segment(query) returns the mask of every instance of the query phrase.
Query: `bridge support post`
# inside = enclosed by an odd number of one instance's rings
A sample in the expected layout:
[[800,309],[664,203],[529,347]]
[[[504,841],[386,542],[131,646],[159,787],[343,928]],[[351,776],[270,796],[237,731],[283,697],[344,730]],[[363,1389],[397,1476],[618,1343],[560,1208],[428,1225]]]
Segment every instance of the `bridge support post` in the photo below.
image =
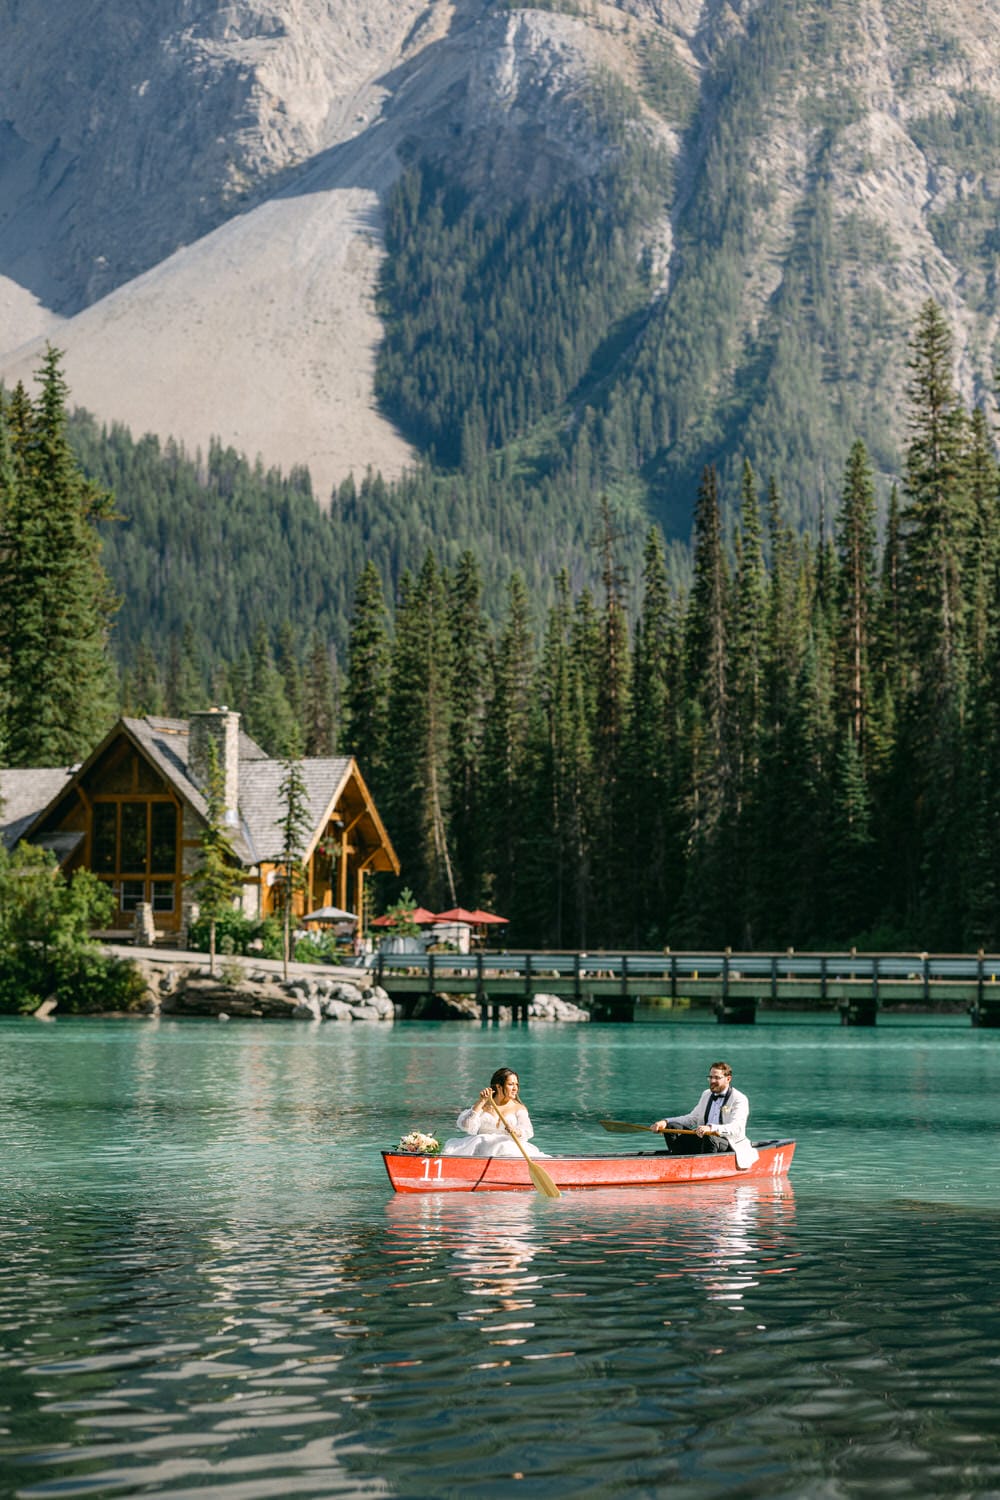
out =
[[839,1003],[841,1025],[848,1026],[875,1026],[877,1022],[877,1003],[871,996],[860,996],[842,999]]
[[874,1027],[877,1023],[878,998],[877,989],[877,980],[873,980],[872,991],[867,994],[863,992],[842,998],[839,1003],[841,1026],[865,1026]]
[[488,1018],[488,998],[485,988],[483,974],[483,954],[481,950],[477,954],[476,997],[480,1007],[480,1016],[481,1024],[486,1026]]
[[714,1007],[717,1020],[719,1024],[755,1024],[759,1000],[755,997],[745,997],[741,996],[735,999],[725,998],[716,1001]]
[[529,1006],[534,997],[533,986],[533,962],[531,953],[526,953],[525,974],[525,987],[523,997],[520,1001],[512,998],[512,1008],[511,1012],[512,1022],[520,1022],[526,1026],[528,1022]]
[[976,1028],[1000,1029],[1000,987],[992,973],[989,984],[985,980],[985,967],[983,950],[979,950],[977,958],[977,998],[969,1008],[972,1026]]

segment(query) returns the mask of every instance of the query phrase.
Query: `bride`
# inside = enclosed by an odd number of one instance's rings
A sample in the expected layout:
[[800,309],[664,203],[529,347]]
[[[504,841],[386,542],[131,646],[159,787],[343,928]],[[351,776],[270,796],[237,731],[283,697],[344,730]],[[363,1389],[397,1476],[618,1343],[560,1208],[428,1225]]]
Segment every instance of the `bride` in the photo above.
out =
[[500,1068],[493,1074],[489,1086],[483,1089],[474,1105],[459,1114],[456,1123],[464,1135],[446,1140],[442,1148],[443,1155],[483,1157],[520,1155],[519,1149],[498,1116],[502,1117],[519,1138],[530,1156],[542,1158],[546,1155],[527,1143],[534,1133],[528,1112],[519,1099],[519,1082],[517,1073],[508,1068]]

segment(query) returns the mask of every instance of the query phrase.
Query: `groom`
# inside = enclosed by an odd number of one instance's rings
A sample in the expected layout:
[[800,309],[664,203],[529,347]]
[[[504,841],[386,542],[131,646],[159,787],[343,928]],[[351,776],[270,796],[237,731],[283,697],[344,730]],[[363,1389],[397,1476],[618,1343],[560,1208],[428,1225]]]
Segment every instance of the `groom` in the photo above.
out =
[[[749,1114],[749,1101],[746,1095],[732,1086],[732,1067],[725,1061],[711,1063],[708,1075],[708,1088],[702,1094],[697,1104],[689,1114],[657,1120],[649,1127],[651,1131],[663,1133],[666,1147],[671,1154],[684,1155],[736,1151],[738,1159],[747,1152],[746,1130]],[[671,1134],[672,1130],[692,1131],[692,1134]]]

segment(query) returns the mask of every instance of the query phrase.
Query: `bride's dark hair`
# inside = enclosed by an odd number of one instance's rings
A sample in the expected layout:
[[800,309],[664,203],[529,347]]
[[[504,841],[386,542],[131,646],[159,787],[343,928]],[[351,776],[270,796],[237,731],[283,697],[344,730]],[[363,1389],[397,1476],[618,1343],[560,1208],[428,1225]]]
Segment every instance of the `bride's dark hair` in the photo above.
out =
[[509,1078],[519,1076],[515,1070],[508,1067],[501,1067],[495,1071],[491,1078],[490,1083],[491,1091],[495,1095],[497,1089],[506,1084]]

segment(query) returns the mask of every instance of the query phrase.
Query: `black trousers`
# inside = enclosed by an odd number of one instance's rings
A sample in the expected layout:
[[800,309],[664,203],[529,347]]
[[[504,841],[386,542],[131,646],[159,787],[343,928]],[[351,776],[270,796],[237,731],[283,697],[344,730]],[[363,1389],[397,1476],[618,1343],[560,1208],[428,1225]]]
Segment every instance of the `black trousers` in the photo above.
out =
[[668,1131],[663,1133],[665,1146],[669,1154],[684,1155],[709,1154],[731,1151],[732,1147],[726,1139],[717,1135],[707,1135],[700,1137],[696,1135]]

